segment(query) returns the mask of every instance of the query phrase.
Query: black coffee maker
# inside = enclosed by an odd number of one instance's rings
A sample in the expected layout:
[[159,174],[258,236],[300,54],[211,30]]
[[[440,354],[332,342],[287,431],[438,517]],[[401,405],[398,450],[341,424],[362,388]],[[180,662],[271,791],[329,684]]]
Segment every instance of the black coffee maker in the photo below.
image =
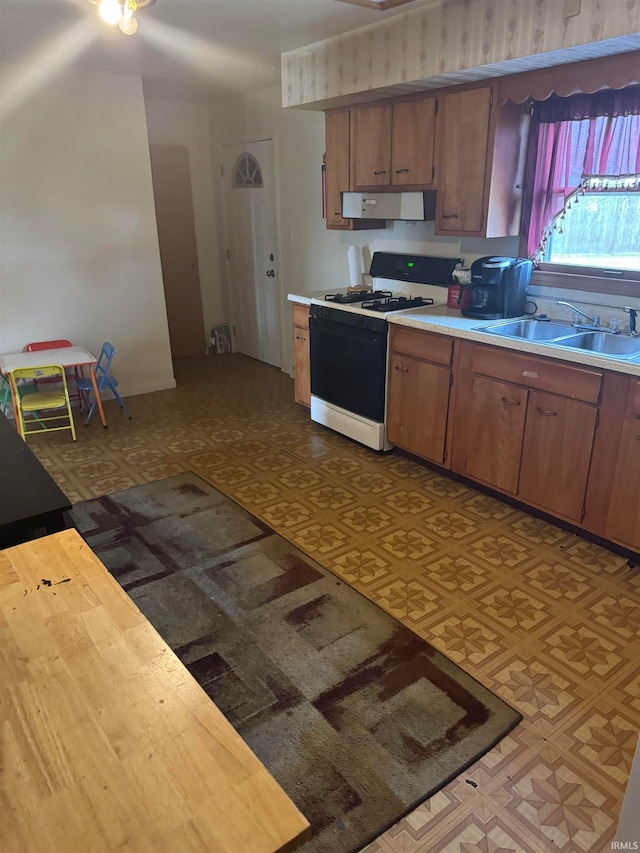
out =
[[463,316],[482,319],[500,319],[524,315],[527,290],[533,265],[531,260],[522,258],[487,256],[474,261],[471,266],[471,283],[461,287],[468,292],[467,305],[462,311]]

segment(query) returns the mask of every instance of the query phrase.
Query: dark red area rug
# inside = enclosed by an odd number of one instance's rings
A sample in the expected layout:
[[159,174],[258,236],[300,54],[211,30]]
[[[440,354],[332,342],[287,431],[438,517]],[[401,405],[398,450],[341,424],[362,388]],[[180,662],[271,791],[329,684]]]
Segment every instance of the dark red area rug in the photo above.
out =
[[196,475],[188,473],[76,505],[72,513],[78,528],[98,556],[313,825],[313,838],[301,849],[309,853],[341,852],[359,850],[478,759],[519,722],[520,715],[418,636]]

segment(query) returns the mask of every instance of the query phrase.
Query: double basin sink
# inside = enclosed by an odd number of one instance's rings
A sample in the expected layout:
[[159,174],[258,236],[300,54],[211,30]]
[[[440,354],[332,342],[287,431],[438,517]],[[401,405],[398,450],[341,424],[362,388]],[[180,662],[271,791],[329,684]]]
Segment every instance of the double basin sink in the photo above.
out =
[[529,318],[517,320],[501,321],[475,327],[474,331],[479,331],[514,339],[523,339],[557,347],[576,349],[605,357],[628,361],[640,361],[640,338],[604,331],[581,331],[578,327],[559,321]]

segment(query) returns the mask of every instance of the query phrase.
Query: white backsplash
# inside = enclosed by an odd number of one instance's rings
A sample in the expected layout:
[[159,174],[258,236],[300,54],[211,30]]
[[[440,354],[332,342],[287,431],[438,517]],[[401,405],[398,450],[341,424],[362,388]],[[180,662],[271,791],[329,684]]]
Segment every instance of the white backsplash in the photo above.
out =
[[[621,297],[614,297],[602,295],[602,299],[608,299],[608,305],[598,302],[599,294],[590,294],[587,301],[581,301],[570,292],[565,295],[559,293],[556,298],[552,299],[540,297],[530,294],[528,298],[530,302],[534,302],[536,306],[535,315],[543,314],[555,319],[578,321],[588,323],[587,319],[581,316],[565,305],[557,305],[558,301],[566,301],[571,303],[591,317],[598,315],[600,319],[599,324],[604,327],[609,327],[611,320],[617,319],[621,321],[621,333],[629,334],[629,315],[622,310],[623,305],[629,304]],[[620,299],[620,306],[612,304],[614,299]],[[532,304],[527,304],[527,310],[533,313]]]

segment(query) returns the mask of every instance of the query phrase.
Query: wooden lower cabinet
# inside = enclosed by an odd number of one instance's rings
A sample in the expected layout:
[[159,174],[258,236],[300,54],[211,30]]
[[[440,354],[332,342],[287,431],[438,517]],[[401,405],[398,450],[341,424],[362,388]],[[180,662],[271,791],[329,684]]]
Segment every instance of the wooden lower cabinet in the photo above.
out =
[[518,496],[522,500],[542,508],[552,513],[577,522],[581,522],[584,512],[584,504],[598,413],[597,407],[560,396],[535,392],[530,392],[527,411]]
[[445,335],[391,326],[387,411],[387,437],[394,445],[565,521],[640,554],[640,380],[617,373],[459,340],[455,343]]
[[602,373],[533,356],[509,353],[499,349],[463,344],[465,355],[460,362],[471,376],[460,380],[461,411],[456,414],[456,429],[454,433],[454,470],[552,514],[577,523],[582,521],[597,419]]
[[541,393],[481,376],[474,376],[471,396],[469,429],[467,439],[466,475],[552,513],[579,522],[582,516],[597,416],[597,407],[556,395]]
[[310,356],[309,333],[309,307],[295,302],[293,308],[293,346],[294,368],[294,398],[296,402],[310,408]]
[[390,443],[420,457],[442,465],[446,464],[446,437],[452,372],[450,367],[453,348],[453,342],[446,337],[407,329],[393,328],[391,334],[387,407],[387,437]]
[[470,420],[467,443],[466,474],[472,478],[514,495],[518,492],[519,476],[528,394],[527,389],[479,376],[473,376],[470,406]]
[[613,480],[613,486],[607,519],[606,533],[607,537],[640,553],[640,381],[634,380],[632,384],[628,407],[625,415],[617,463]]

